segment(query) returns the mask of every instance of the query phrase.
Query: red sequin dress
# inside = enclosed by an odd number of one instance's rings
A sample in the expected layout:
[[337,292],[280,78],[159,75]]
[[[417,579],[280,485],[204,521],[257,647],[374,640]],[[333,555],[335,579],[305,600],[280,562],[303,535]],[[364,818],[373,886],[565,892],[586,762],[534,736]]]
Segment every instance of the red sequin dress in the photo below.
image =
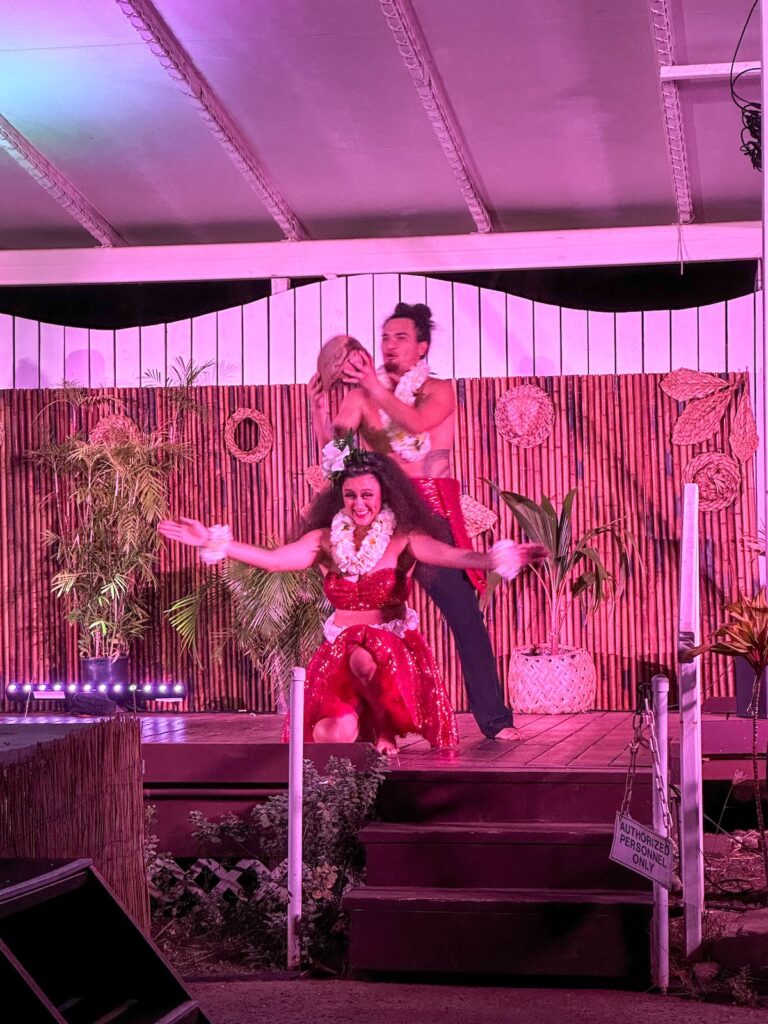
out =
[[[380,736],[392,739],[413,732],[421,734],[434,747],[458,747],[458,737],[453,710],[432,653],[423,636],[414,626],[415,613],[409,609],[407,617],[380,625],[355,625],[339,628],[331,618],[326,625],[326,640],[315,653],[308,666],[305,690],[305,742],[313,742],[312,730],[319,720],[355,711],[359,719],[359,739],[373,741]],[[324,579],[324,592],[334,608],[340,610],[384,610],[404,605],[410,593],[410,579],[400,569],[382,568],[361,576],[356,581],[330,571]],[[378,665],[373,685],[376,700],[370,704],[360,695],[360,685],[349,669],[350,652],[357,646],[363,647]]]

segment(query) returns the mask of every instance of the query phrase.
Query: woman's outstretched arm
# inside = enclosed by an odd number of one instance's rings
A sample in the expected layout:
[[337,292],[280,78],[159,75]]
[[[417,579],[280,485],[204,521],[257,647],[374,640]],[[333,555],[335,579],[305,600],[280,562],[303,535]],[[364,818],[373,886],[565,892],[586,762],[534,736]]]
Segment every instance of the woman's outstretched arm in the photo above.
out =
[[549,557],[549,549],[537,544],[518,544],[511,541],[498,541],[488,553],[454,547],[422,533],[412,532],[409,539],[410,550],[417,561],[437,566],[464,569],[492,570],[507,578],[512,578],[525,567]]
[[270,571],[296,571],[309,568],[316,564],[321,548],[323,530],[311,530],[294,542],[271,549],[264,548],[229,539],[221,533],[217,534],[202,523],[193,519],[182,518],[178,521],[165,520],[158,523],[158,532],[169,540],[215,553],[216,557],[209,557],[208,561],[213,562],[228,557],[247,564]]

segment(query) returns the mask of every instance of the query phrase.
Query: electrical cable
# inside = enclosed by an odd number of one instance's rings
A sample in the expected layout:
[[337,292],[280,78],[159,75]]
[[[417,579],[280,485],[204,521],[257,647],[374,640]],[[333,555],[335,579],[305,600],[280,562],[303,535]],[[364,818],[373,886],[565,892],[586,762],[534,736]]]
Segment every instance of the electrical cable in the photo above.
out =
[[741,143],[741,151],[748,156],[754,168],[758,171],[762,171],[761,136],[761,106],[759,102],[749,100],[739,94],[736,88],[736,84],[741,77],[752,71],[760,70],[759,67],[744,70],[734,77],[734,66],[749,23],[758,4],[758,0],[754,0],[743,27],[733,55],[729,78],[730,91],[733,102],[740,109],[742,118]]

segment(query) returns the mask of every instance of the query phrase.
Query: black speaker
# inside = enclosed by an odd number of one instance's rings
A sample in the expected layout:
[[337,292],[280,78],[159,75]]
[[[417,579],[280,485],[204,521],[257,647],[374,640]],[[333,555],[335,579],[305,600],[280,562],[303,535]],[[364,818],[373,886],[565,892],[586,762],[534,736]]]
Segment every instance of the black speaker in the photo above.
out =
[[0,860],[0,987],[3,1024],[98,1024],[210,1024],[175,972],[130,917],[88,860],[65,861]]

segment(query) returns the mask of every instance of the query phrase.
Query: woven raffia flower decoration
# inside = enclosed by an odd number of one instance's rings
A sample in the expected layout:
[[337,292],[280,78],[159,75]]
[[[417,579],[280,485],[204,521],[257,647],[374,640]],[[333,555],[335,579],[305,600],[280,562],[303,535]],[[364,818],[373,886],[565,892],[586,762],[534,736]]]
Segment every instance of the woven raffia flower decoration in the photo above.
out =
[[511,389],[501,396],[496,405],[495,414],[496,426],[501,436],[514,445],[525,448],[534,447],[542,443],[551,432],[554,421],[554,406],[548,394],[540,387],[533,385],[522,385]]
[[468,495],[462,494],[460,498],[460,503],[467,533],[470,539],[473,539],[495,525],[498,517],[493,511]]
[[710,512],[720,511],[733,503],[738,493],[740,482],[740,467],[731,457],[715,452],[707,452],[694,457],[686,466],[683,473],[683,483],[696,483],[699,488],[699,510]]
[[[255,408],[239,408],[230,416],[225,428],[224,437],[226,446],[231,455],[240,461],[249,464],[260,462],[266,457],[273,445],[273,429],[265,415]],[[254,421],[259,426],[259,441],[255,447],[247,451],[240,448],[236,441],[235,436],[237,428],[244,420]]]
[[89,438],[92,443],[101,444],[113,447],[118,445],[136,441],[140,436],[139,426],[130,417],[120,414],[109,414],[100,418],[90,433]]

